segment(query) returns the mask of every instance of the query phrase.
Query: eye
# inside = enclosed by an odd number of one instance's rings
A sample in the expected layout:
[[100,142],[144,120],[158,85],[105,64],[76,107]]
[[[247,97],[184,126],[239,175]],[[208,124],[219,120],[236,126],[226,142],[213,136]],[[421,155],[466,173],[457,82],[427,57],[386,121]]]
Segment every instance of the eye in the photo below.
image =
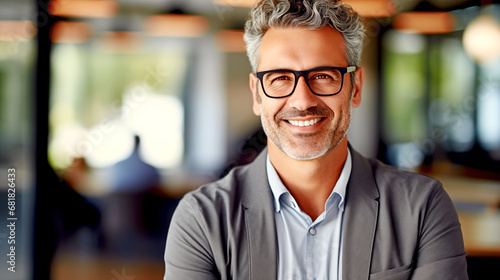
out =
[[273,80],[273,82],[276,81],[290,80],[291,79],[287,76],[278,76],[280,77],[275,77]]
[[332,77],[328,75],[324,74],[319,74],[321,75],[317,75],[312,78],[316,80],[323,79],[332,79]]
[[271,72],[265,75],[264,77],[264,81],[268,84],[278,83],[289,82],[294,80],[294,77],[292,73],[279,71],[280,72]]
[[309,80],[312,82],[336,82],[340,80],[341,78],[341,74],[339,71],[335,70],[323,70],[319,71],[315,71],[310,73],[309,76]]

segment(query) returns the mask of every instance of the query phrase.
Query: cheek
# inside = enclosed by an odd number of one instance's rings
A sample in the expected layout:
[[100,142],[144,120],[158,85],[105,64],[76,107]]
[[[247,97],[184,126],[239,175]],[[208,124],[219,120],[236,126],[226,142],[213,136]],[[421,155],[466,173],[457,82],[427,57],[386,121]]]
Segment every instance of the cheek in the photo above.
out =
[[350,107],[350,103],[349,99],[344,98],[336,100],[335,101],[334,103],[333,100],[329,102],[325,102],[325,107],[329,108],[329,110],[331,110],[333,114],[333,118],[338,121],[342,114],[344,116],[349,113]]
[[267,102],[264,101],[264,102],[260,104],[259,111],[261,106],[262,108],[262,112],[266,117],[271,119],[273,120],[275,119],[277,114],[282,110],[286,110],[285,107],[286,103],[285,100],[277,99],[273,99],[271,100],[267,100]]

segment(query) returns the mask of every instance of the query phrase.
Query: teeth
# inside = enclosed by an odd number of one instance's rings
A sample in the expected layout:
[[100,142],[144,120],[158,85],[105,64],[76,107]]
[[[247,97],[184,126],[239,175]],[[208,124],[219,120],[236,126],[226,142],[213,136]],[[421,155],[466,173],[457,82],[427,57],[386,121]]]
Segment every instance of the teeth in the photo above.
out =
[[292,124],[294,126],[305,127],[313,125],[319,122],[323,118],[317,118],[312,120],[306,121],[298,121],[288,120],[288,123]]

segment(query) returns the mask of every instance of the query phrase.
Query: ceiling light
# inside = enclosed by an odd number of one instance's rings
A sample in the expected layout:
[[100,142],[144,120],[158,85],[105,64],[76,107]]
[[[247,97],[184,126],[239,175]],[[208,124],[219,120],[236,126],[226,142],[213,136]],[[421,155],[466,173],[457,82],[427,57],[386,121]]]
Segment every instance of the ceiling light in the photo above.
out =
[[117,2],[113,0],[50,0],[48,7],[49,11],[52,15],[64,17],[73,17],[96,18],[101,18],[112,17],[118,12],[119,6]]
[[213,0],[214,3],[220,5],[230,6],[239,7],[251,7],[260,0]]
[[50,38],[52,42],[57,43],[83,43],[87,41],[90,37],[92,33],[92,29],[89,23],[83,22],[79,22],[59,21],[54,24],[51,29],[50,34]]
[[463,42],[465,50],[472,58],[481,63],[483,63],[494,59],[500,55],[500,24],[494,17],[483,14],[472,21],[466,28],[463,35]]
[[156,15],[148,17],[145,28],[149,36],[159,36],[182,37],[199,37],[204,35],[207,31],[209,27],[209,24],[207,19],[201,16],[180,14],[166,14],[162,15]]
[[389,0],[347,0],[342,2],[349,5],[362,16],[366,18],[383,17],[389,17],[395,14],[397,9],[396,5],[393,1]]
[[398,15],[394,18],[393,23],[394,28],[400,31],[407,32],[425,34],[440,34],[449,33],[455,30],[455,19],[451,13],[447,12],[429,12],[419,11],[417,12],[410,12],[402,13]]

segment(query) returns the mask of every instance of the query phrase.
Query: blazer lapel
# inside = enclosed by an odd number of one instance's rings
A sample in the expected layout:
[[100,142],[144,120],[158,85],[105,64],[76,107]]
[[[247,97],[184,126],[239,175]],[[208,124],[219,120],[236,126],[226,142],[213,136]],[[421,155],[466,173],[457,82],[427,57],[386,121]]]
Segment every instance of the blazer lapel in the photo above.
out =
[[249,169],[247,169],[248,173],[244,175],[243,185],[243,206],[245,210],[245,216],[246,226],[249,242],[250,274],[252,279],[277,279],[277,239],[274,216],[274,203],[272,199],[272,193],[267,178],[266,164],[267,150],[266,148],[251,165]]
[[379,208],[378,200],[379,196],[378,190],[374,180],[372,170],[369,162],[352,148],[350,148],[352,156],[352,170],[346,193],[346,206],[344,215],[343,238],[343,245],[342,273],[343,279],[369,279],[371,260]]

